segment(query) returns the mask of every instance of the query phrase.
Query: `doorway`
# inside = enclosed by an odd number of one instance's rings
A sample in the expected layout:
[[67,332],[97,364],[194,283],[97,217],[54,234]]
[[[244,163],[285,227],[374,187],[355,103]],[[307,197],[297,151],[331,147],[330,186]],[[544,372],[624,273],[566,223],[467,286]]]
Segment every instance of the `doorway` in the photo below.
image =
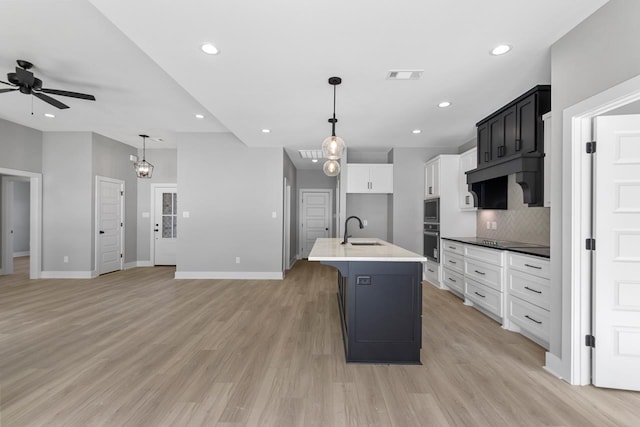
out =
[[[594,124],[606,113],[640,100],[640,75],[564,110],[563,115],[563,139],[568,142],[563,157],[563,193],[569,195],[563,205],[563,222],[568,225],[562,229],[562,249],[563,267],[560,283],[569,283],[563,290],[562,307],[563,319],[562,336],[563,344],[562,353],[568,360],[568,379],[571,384],[583,385],[592,383],[592,375],[597,383],[599,374],[616,367],[595,353],[594,358],[607,365],[592,364],[592,347],[586,345],[585,337],[595,334],[595,351],[606,350],[625,361],[624,383],[603,386],[637,390],[640,386],[640,361],[640,324],[634,325],[640,315],[640,283],[636,280],[627,280],[623,277],[616,278],[623,270],[637,268],[640,258],[636,244],[640,238],[640,225],[627,226],[627,219],[613,222],[607,215],[634,215],[634,211],[640,208],[637,197],[633,202],[628,201],[640,188],[638,177],[627,179],[608,172],[602,161],[615,158],[613,169],[625,165],[633,168],[640,164],[640,139],[628,133],[624,143],[619,139],[613,142],[596,141],[595,155],[586,153],[586,143],[595,139]],[[612,280],[600,279],[598,270],[610,268],[611,263],[625,264]],[[621,324],[606,326],[607,315],[598,312],[608,306],[610,312],[625,313]],[[593,201],[599,205],[592,216],[592,183],[597,192]],[[587,250],[585,242],[595,237],[595,250]],[[623,295],[625,299],[624,304],[619,304]],[[604,296],[600,301],[601,289]],[[592,298],[592,285],[595,292]],[[610,205],[606,206],[608,197]]]
[[310,252],[316,239],[319,238],[326,238],[332,236],[332,201],[333,189],[300,189],[299,192],[299,250],[301,258],[308,258]]
[[286,177],[284,178],[283,195],[284,193],[283,219],[283,267],[282,265],[283,272],[291,268],[291,187]]
[[99,275],[100,275],[123,269],[124,255],[123,251],[124,229],[124,181],[106,177],[96,176],[96,225],[97,229],[96,238],[96,268]]
[[4,168],[0,168],[2,194],[0,203],[1,207],[0,240],[0,273],[5,275],[12,274],[14,270],[13,259],[14,250],[13,246],[12,221],[13,212],[12,210],[14,181],[28,181],[29,200],[28,205],[29,215],[28,220],[29,246],[29,279],[37,279],[41,277],[42,218],[42,175],[38,173]]
[[152,242],[153,265],[176,265],[177,251],[178,226],[177,219],[177,184],[158,184],[152,186],[152,199],[153,215],[152,232],[151,236]]

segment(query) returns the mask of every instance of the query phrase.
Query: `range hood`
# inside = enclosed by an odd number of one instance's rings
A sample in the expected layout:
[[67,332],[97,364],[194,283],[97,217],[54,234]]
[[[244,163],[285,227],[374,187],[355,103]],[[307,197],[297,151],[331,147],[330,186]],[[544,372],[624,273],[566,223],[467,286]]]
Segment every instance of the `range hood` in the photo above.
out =
[[515,174],[515,180],[522,187],[523,195],[523,202],[531,206],[543,206],[543,155],[538,153],[531,153],[502,161],[491,166],[466,172],[469,191],[474,195],[474,205],[480,208],[491,209],[507,209],[508,175]]

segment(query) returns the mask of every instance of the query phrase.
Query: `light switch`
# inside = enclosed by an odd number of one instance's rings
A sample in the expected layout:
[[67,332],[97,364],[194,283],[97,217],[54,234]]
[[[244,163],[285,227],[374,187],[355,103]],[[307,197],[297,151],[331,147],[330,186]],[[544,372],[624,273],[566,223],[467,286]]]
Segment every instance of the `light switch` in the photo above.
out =
[[486,227],[487,229],[491,229],[491,221],[487,221],[486,223]]
[[150,218],[150,213],[148,212],[142,212],[142,218]]
[[277,213],[278,212],[274,211],[272,213],[272,218],[277,218]]
[[183,211],[183,215],[182,213],[183,218],[189,218],[190,216],[190,212],[188,211]]
[[497,229],[497,225],[496,221],[492,221],[491,224],[491,229],[495,230]]
[[363,225],[365,228],[368,224],[368,222],[365,218],[363,221]]

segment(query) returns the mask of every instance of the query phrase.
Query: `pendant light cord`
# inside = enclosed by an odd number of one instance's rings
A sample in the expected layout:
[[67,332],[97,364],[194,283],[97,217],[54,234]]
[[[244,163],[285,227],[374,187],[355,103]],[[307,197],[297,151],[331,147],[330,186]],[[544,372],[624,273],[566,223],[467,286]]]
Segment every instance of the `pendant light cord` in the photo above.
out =
[[334,89],[333,104],[333,112],[332,131],[332,136],[336,137],[335,132],[335,124],[337,120],[336,119],[335,111],[336,107],[336,85],[333,85]]

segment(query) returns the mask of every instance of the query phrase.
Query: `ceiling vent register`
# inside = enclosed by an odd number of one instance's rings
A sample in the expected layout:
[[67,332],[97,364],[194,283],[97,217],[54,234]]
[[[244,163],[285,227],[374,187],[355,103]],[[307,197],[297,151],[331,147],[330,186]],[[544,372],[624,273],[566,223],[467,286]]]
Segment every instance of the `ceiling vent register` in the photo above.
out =
[[418,80],[422,79],[422,77],[424,70],[391,70],[387,73],[386,80]]

